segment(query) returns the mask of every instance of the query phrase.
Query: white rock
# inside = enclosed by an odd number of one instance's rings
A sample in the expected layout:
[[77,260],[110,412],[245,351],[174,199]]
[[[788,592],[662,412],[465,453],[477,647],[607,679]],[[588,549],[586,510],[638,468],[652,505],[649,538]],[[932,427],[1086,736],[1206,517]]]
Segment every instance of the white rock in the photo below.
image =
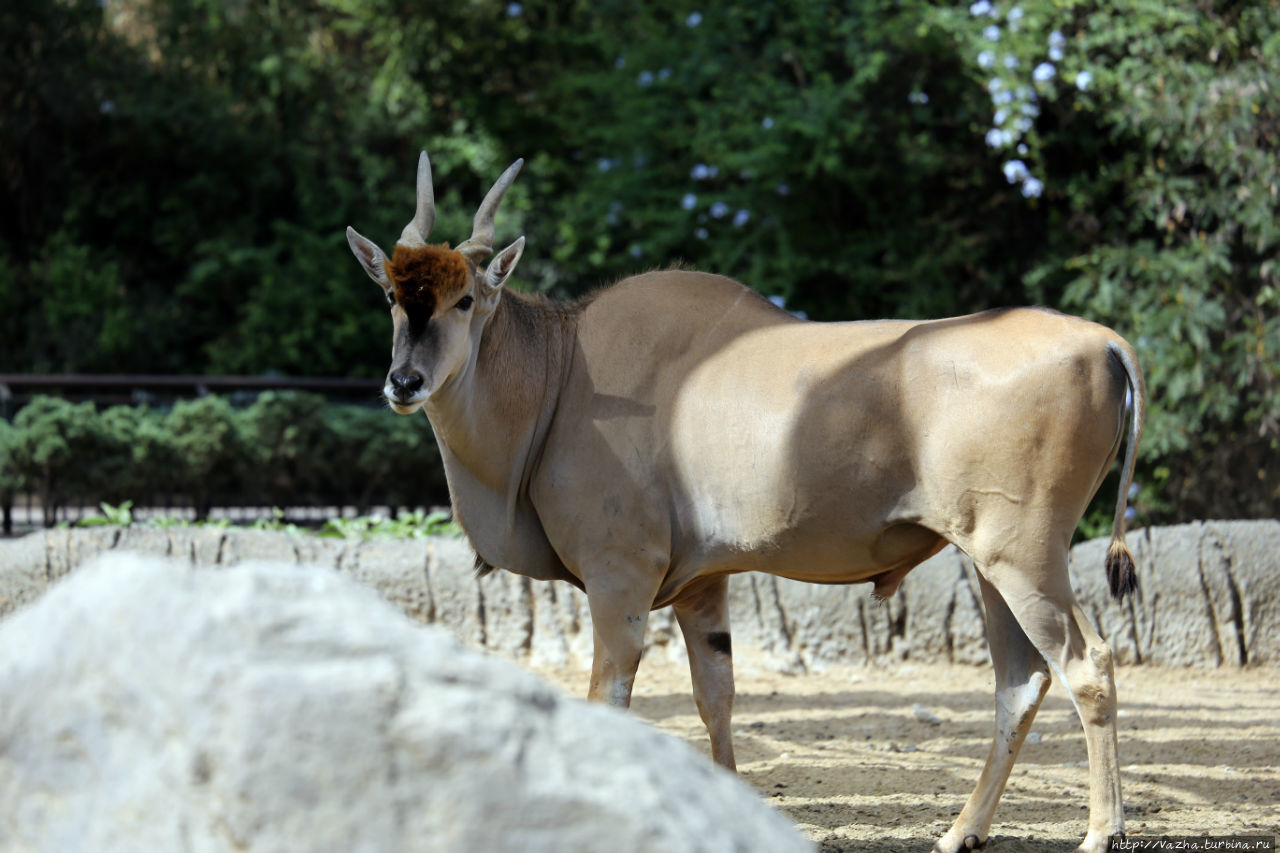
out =
[[620,712],[572,700],[510,664],[469,652],[438,630],[415,626],[369,589],[325,569],[251,564],[214,572],[162,560],[118,554],[100,558],[0,625],[0,850],[381,851],[704,851],[738,849],[805,850],[812,847],[747,787],[685,746]]

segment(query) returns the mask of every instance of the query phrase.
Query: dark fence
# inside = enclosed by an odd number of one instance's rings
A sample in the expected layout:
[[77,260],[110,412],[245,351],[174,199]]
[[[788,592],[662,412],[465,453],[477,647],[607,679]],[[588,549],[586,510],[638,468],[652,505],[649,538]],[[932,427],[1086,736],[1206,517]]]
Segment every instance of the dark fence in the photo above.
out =
[[10,420],[17,410],[37,395],[50,395],[73,401],[89,400],[102,405],[131,404],[150,404],[202,397],[212,394],[235,395],[277,390],[305,391],[322,395],[327,399],[375,403],[383,380],[321,377],[162,375],[146,374],[32,374],[0,373],[0,416]]

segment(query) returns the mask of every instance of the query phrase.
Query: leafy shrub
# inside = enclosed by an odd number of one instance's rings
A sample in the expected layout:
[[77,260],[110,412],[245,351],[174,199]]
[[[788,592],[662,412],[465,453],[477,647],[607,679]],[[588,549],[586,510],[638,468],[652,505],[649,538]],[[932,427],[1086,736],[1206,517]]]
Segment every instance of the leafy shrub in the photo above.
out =
[[261,505],[306,504],[315,503],[322,499],[326,478],[325,469],[333,465],[330,429],[324,418],[324,398],[318,395],[293,391],[270,391],[259,395],[256,401],[239,415],[239,434],[249,465],[244,484],[257,499],[251,502]]
[[109,448],[92,403],[73,404],[57,398],[39,397],[20,410],[14,420],[10,451],[11,464],[29,488],[39,495],[47,523],[52,523],[54,510],[70,500],[92,500],[94,485],[91,471],[98,460],[107,455]]
[[30,488],[40,499],[50,523],[58,508],[71,502],[122,507],[188,502],[202,519],[216,503],[238,506],[354,505],[364,512],[374,506],[411,507],[442,505],[448,502],[447,486],[429,424],[424,417],[401,417],[381,408],[328,403],[318,395],[295,392],[265,392],[246,408],[236,410],[226,398],[212,396],[175,403],[168,413],[145,407],[114,406],[98,412],[91,403],[72,404],[58,398],[38,397],[20,411],[12,424],[0,420],[0,505],[9,506],[16,495]]
[[199,518],[206,517],[216,497],[225,499],[248,490],[242,488],[251,467],[242,439],[238,419],[229,402],[221,397],[210,396],[176,403],[163,421],[172,450],[178,461],[168,481],[174,492],[187,495],[193,503]]

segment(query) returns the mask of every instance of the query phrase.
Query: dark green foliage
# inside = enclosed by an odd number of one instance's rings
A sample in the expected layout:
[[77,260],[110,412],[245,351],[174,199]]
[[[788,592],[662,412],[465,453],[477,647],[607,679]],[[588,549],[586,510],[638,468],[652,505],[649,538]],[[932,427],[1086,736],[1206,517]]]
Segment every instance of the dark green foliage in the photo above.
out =
[[437,506],[448,502],[447,488],[428,422],[422,417],[400,417],[384,409],[326,403],[314,394],[271,391],[240,410],[219,396],[179,402],[166,412],[144,407],[114,406],[98,412],[91,403],[73,404],[54,398],[37,398],[20,411],[11,424],[0,420],[0,505],[6,506],[27,488],[39,497],[49,523],[59,507],[133,503],[139,506],[191,506],[202,519],[213,505],[248,506],[352,505],[364,510],[374,506]]
[[24,480],[19,473],[14,460],[14,452],[17,435],[13,426],[7,421],[0,419],[0,504],[7,505],[24,486]]
[[[1114,325],[1137,346],[1152,392],[1140,469],[1139,522],[1275,514],[1280,500],[1280,271],[1280,175],[1280,4],[1177,0],[1030,0],[937,4],[916,0],[826,4],[779,0],[732,4],[603,1],[418,3],[354,0],[262,4],[216,0],[10,0],[0,14],[0,371],[187,372],[376,376],[385,371],[388,328],[381,297],[351,259],[341,232],[348,223],[388,247],[412,213],[412,170],[419,147],[431,150],[439,214],[433,239],[459,241],[486,186],[517,155],[529,159],[498,220],[500,245],[523,232],[530,242],[518,274],[525,286],[571,297],[629,273],[679,262],[737,277],[817,319],[950,315],[1002,304],[1043,303]],[[258,499],[370,489],[415,504],[411,480],[442,486],[434,461],[401,477],[396,460],[427,460],[435,445],[406,419],[389,419],[374,430],[392,453],[370,451],[363,409],[316,415],[315,400],[262,400],[254,435],[217,402],[181,410],[180,448],[138,440],[130,453],[174,459],[172,488],[201,501],[251,480]],[[314,473],[305,460],[323,436],[325,453],[354,463]],[[93,440],[119,447],[127,417]],[[24,487],[57,490],[52,467]],[[105,495],[134,474],[104,471]]]
[[227,499],[233,492],[247,505],[261,505],[267,503],[253,492],[252,487],[235,488],[235,484],[254,482],[255,471],[250,449],[243,440],[243,421],[224,398],[210,396],[176,403],[164,418],[163,426],[177,460],[168,484],[174,493],[189,496],[199,518],[205,517],[216,498]]
[[322,466],[326,465],[326,425],[323,419],[323,398],[317,395],[297,392],[268,392],[263,394],[242,414],[239,438],[246,452],[248,465],[246,480],[259,505],[284,505],[292,500],[309,504],[319,498]]
[[58,398],[36,398],[16,415],[9,443],[10,464],[28,489],[38,495],[46,515],[46,522],[51,522],[53,508],[74,501],[91,501],[98,483],[94,470],[96,461],[102,459],[110,449],[105,427],[97,418],[92,403],[73,404]]
[[435,441],[425,416],[391,416],[387,410],[352,406],[330,405],[324,413],[328,431],[328,457],[334,462],[325,469],[325,491],[350,496],[349,502],[362,509],[375,505],[412,506],[430,503],[442,505],[448,502],[447,486]]

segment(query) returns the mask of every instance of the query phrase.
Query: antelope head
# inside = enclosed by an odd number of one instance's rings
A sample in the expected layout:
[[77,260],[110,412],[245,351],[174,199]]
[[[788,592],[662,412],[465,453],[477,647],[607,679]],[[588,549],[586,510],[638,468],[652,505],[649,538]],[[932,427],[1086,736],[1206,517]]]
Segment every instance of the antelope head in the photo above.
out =
[[485,197],[474,217],[472,235],[454,249],[447,244],[427,245],[426,240],[436,218],[430,161],[425,151],[420,154],[417,176],[417,208],[413,220],[404,228],[390,258],[375,244],[348,226],[346,234],[351,249],[368,275],[384,289],[394,323],[392,361],[382,393],[390,405],[399,414],[410,414],[473,368],[484,328],[499,303],[500,291],[519,261],[525,244],[523,236],[501,251],[482,270],[480,265],[493,251],[495,211],[524,163],[519,159],[503,173]]

